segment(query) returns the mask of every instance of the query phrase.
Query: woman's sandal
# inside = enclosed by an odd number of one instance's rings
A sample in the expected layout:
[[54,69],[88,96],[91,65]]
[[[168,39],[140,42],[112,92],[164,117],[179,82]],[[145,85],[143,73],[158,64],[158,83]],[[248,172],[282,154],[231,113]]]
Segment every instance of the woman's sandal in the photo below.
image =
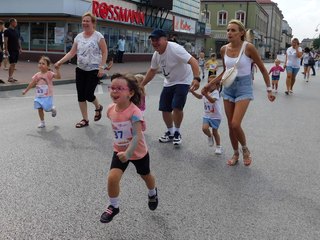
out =
[[250,166],[250,165],[252,161],[252,159],[250,151],[247,149],[243,149],[243,161],[245,166]]
[[89,121],[84,119],[83,119],[75,125],[77,129],[78,128],[82,128],[85,127],[89,125]]
[[227,163],[229,166],[234,166],[238,163],[239,159],[239,154],[234,154],[231,159],[228,160]]
[[97,108],[95,111],[96,113],[94,117],[94,121],[99,121],[101,118],[101,113],[103,109],[103,107],[101,104],[98,110]]

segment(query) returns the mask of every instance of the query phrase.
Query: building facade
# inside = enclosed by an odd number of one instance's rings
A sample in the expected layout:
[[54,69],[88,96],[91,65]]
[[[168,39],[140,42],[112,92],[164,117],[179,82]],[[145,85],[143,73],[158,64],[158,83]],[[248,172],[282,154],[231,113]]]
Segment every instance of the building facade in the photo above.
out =
[[247,29],[251,29],[253,33],[253,38],[252,43],[257,47],[258,51],[262,58],[266,57],[265,56],[266,48],[266,40],[268,25],[268,14],[256,0],[201,0],[201,8],[205,8],[207,11],[206,16],[208,16],[211,27],[211,31],[210,40],[207,39],[206,43],[206,47],[207,55],[212,52],[217,53],[217,56],[220,57],[220,48],[227,43],[227,33],[226,31],[228,22],[232,19],[237,19],[241,21]]
[[160,1],[148,0],[134,0],[130,1],[120,0],[55,0],[53,5],[51,0],[28,0],[28,5],[22,0],[10,0],[10,4],[3,4],[0,9],[0,19],[8,23],[9,18],[16,18],[18,22],[17,30],[21,37],[23,52],[20,59],[38,60],[39,56],[46,54],[54,61],[60,58],[67,51],[66,36],[69,34],[75,36],[81,31],[81,16],[86,12],[91,12],[96,15],[98,20],[96,29],[104,35],[110,53],[115,52],[117,47],[117,43],[120,35],[124,35],[126,41],[124,61],[150,60],[153,50],[148,37],[151,31],[155,28],[162,28],[170,34],[176,34],[181,43],[188,41],[198,44],[197,48],[200,48],[203,43],[205,28],[205,23],[198,22],[200,8],[200,4],[199,0],[191,0],[192,4],[187,0],[183,1],[179,0],[164,0]]

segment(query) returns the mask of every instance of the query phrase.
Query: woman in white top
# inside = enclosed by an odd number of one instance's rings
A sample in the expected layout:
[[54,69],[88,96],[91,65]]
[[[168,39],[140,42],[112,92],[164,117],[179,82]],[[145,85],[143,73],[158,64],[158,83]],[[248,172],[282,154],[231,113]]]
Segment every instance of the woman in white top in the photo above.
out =
[[103,36],[100,32],[95,31],[96,17],[89,12],[82,15],[82,24],[83,32],[79,33],[74,40],[71,50],[54,65],[58,66],[71,59],[77,54],[76,83],[79,105],[82,116],[82,120],[76,124],[76,128],[81,128],[89,125],[89,120],[87,110],[87,101],[92,102],[95,106],[94,122],[100,120],[103,107],[99,104],[98,100],[94,94],[95,89],[104,72],[107,55],[107,47],[106,42]]
[[299,71],[300,67],[300,57],[301,59],[303,53],[301,47],[299,47],[299,41],[297,38],[293,38],[291,42],[291,47],[288,48],[286,52],[286,56],[284,68],[286,68],[287,75],[286,80],[286,89],[285,94],[289,96],[289,93],[293,93],[293,86],[295,82],[296,76]]
[[246,112],[250,102],[253,98],[253,94],[251,68],[251,63],[255,62],[262,74],[267,88],[267,96],[270,101],[274,101],[275,97],[272,92],[269,75],[254,45],[245,41],[245,37],[246,33],[244,25],[239,20],[231,20],[228,24],[227,31],[227,35],[229,43],[223,46],[220,50],[223,62],[224,71],[216,78],[207,84],[202,90],[203,93],[208,91],[209,87],[217,82],[221,81],[223,74],[225,70],[231,68],[235,63],[240,52],[242,45],[246,43],[244,51],[240,58],[239,62],[237,66],[238,72],[236,79],[228,88],[224,87],[222,94],[223,95],[225,112],[228,122],[230,140],[234,151],[232,158],[227,161],[228,166],[233,166],[238,163],[239,157],[239,143],[241,144],[243,153],[243,161],[245,166],[249,166],[252,162],[252,158],[246,142],[246,137],[241,125],[242,120]]

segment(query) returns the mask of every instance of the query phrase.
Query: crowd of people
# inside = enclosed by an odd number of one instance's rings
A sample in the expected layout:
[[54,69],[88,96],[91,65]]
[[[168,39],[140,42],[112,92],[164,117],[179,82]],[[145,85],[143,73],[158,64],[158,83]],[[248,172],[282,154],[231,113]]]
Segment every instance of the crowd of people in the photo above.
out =
[[[160,69],[164,79],[163,86],[159,99],[158,110],[162,112],[163,121],[166,127],[163,135],[158,138],[160,143],[172,143],[174,147],[179,147],[182,143],[181,129],[184,116],[184,108],[189,94],[203,101],[204,110],[202,124],[202,131],[206,136],[210,147],[215,146],[215,154],[221,155],[223,150],[218,129],[223,118],[222,107],[223,102],[228,126],[229,138],[233,151],[230,158],[226,162],[230,167],[235,165],[239,162],[241,151],[244,166],[250,166],[253,160],[253,156],[247,144],[247,135],[242,127],[242,123],[250,103],[253,99],[253,86],[252,67],[254,63],[261,72],[266,88],[266,98],[272,103],[276,98],[273,93],[277,91],[280,72],[287,71],[286,84],[286,94],[292,94],[296,76],[299,70],[299,60],[302,56],[305,65],[304,72],[305,76],[308,80],[310,67],[307,57],[312,55],[306,50],[302,52],[298,39],[293,39],[291,47],[287,49],[285,64],[281,68],[279,60],[275,60],[275,65],[268,71],[262,61],[254,45],[246,40],[246,30],[243,24],[237,20],[231,20],[227,26],[227,33],[228,43],[219,50],[222,57],[222,71],[218,74],[218,64],[215,53],[211,54],[209,60],[205,59],[204,52],[201,52],[198,59],[192,56],[185,48],[174,41],[167,38],[167,33],[160,29],[156,29],[148,36],[155,51],[152,57],[151,64],[145,75],[115,74],[111,77],[111,83],[108,88],[112,102],[107,108],[107,116],[110,120],[114,135],[112,159],[107,179],[107,190],[109,199],[108,208],[101,214],[100,221],[104,223],[110,222],[120,212],[119,205],[120,181],[129,163],[134,165],[137,172],[145,183],[148,190],[148,206],[150,210],[155,210],[158,205],[158,195],[155,178],[150,169],[150,157],[144,134],[146,126],[144,115],[146,107],[145,91],[144,87],[153,79]],[[94,121],[99,121],[102,115],[103,107],[94,94],[97,85],[104,74],[105,69],[109,69],[113,66],[108,63],[108,51],[107,44],[102,34],[95,30],[96,18],[90,13],[85,13],[82,17],[82,31],[74,38],[69,50],[62,58],[53,65],[55,70],[50,70],[50,59],[44,56],[40,58],[38,66],[40,71],[32,77],[32,81],[22,93],[25,95],[32,87],[36,87],[36,96],[34,100],[34,108],[38,110],[40,121],[39,128],[45,128],[44,112],[51,112],[52,117],[56,116],[57,110],[53,103],[53,87],[52,80],[61,78],[60,68],[77,54],[77,66],[75,70],[77,97],[82,118],[74,127],[83,128],[89,126],[88,108],[87,103],[91,102],[95,106]],[[223,86],[222,81],[225,71],[237,65],[237,75],[230,86]],[[15,52],[10,49],[12,56],[9,64],[14,65],[22,48],[15,42]],[[200,82],[208,71],[208,82],[200,89]],[[16,25],[16,21],[12,21],[12,30]],[[6,38],[14,34],[6,33]],[[272,73],[272,82],[269,80]]]

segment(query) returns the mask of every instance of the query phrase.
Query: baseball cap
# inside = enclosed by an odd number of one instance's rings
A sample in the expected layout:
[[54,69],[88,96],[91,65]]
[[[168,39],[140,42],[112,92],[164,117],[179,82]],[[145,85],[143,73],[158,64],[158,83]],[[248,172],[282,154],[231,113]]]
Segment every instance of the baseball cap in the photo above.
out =
[[151,38],[157,38],[157,39],[161,37],[166,37],[166,33],[162,30],[160,29],[157,29],[153,30],[149,36],[149,40]]

